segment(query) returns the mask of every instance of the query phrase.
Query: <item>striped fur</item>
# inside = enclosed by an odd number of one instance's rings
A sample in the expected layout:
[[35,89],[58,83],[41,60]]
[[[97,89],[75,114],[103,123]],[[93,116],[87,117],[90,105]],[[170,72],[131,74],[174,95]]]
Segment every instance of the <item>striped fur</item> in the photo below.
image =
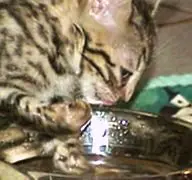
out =
[[[18,119],[20,123],[27,122],[44,132],[51,134],[66,133],[78,131],[83,124],[85,124],[90,117],[90,107],[88,103],[110,105],[115,104],[119,99],[128,101],[133,93],[137,83],[150,61],[153,48],[153,43],[155,35],[154,26],[150,13],[148,5],[142,0],[46,0],[0,0],[0,110],[10,116]],[[112,16],[103,15],[107,13]]]

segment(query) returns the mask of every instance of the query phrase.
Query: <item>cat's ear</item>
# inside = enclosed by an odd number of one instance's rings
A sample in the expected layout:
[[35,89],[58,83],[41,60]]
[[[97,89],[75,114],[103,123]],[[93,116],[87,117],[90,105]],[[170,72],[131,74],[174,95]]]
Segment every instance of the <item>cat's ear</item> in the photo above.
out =
[[114,27],[121,24],[122,23],[126,22],[131,14],[132,10],[132,0],[89,0],[89,12],[91,16],[95,18],[98,22],[106,26],[107,27]]
[[111,13],[114,18],[114,19],[117,23],[121,21],[122,22],[127,22],[127,21],[131,15],[132,11],[132,0],[115,0],[113,4],[112,2],[110,5],[112,7],[110,7],[111,9]]

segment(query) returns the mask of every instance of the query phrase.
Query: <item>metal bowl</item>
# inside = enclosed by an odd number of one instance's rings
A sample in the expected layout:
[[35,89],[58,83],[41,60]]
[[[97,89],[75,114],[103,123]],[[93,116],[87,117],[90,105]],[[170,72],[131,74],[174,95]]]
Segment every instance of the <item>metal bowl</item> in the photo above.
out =
[[192,139],[192,124],[183,121],[178,119],[164,117],[146,113],[126,110],[118,109],[102,108],[104,109],[95,109],[91,123],[82,136],[87,154],[92,155],[97,155],[92,159],[92,163],[106,167],[115,171],[118,178],[126,179],[133,178],[139,179],[163,177],[170,178],[174,172],[184,170],[184,175],[192,173],[192,162],[192,143],[190,143]]
[[159,180],[188,180],[192,179],[192,124],[175,118],[158,116],[152,114],[121,109],[109,108],[95,108],[93,111],[93,116],[90,123],[84,128],[81,138],[82,138],[84,144],[86,155],[90,162],[98,168],[100,173],[95,175],[90,174],[80,177],[66,176],[59,172],[54,171],[53,167],[48,166],[48,159],[41,160],[37,159],[20,163],[15,166],[22,171],[24,169],[31,177],[42,180],[51,179],[109,179],[127,179],[146,180],[144,179]]

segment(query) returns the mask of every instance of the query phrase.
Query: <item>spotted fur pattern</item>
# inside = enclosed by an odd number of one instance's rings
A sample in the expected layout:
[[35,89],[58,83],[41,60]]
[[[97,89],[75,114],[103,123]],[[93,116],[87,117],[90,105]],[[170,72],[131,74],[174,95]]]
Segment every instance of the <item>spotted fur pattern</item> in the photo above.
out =
[[[0,110],[11,119],[17,120],[19,124],[31,126],[40,131],[56,137],[61,134],[72,134],[78,132],[82,126],[90,119],[90,108],[89,103],[94,104],[114,105],[119,99],[128,101],[132,95],[139,80],[150,61],[153,49],[155,33],[153,21],[147,4],[142,0],[27,0],[0,0]],[[91,168],[83,157],[81,151],[76,152],[80,144],[78,140],[65,135],[69,139],[60,141],[54,140],[52,144],[52,148],[54,163],[57,168],[69,173],[78,173]],[[65,142],[73,141],[74,154]]]

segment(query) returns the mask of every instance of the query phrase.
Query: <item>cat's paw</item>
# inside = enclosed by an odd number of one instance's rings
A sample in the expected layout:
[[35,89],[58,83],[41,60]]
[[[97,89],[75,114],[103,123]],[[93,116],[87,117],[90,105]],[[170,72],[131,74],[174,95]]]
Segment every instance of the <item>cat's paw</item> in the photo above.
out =
[[93,172],[93,167],[91,166],[83,155],[83,153],[82,148],[78,139],[74,139],[72,138],[65,142],[63,142],[57,146],[53,157],[53,162],[55,167],[63,172],[68,174],[72,174],[81,175],[81,174]]
[[47,129],[51,128],[57,131],[68,130],[72,131],[73,132],[79,131],[84,124],[90,119],[91,115],[91,110],[90,106],[86,103],[80,100],[79,101],[69,102],[58,103],[46,106],[41,107],[37,109],[37,111],[39,114],[39,115],[41,118],[42,123],[45,129],[46,129],[47,126]]

